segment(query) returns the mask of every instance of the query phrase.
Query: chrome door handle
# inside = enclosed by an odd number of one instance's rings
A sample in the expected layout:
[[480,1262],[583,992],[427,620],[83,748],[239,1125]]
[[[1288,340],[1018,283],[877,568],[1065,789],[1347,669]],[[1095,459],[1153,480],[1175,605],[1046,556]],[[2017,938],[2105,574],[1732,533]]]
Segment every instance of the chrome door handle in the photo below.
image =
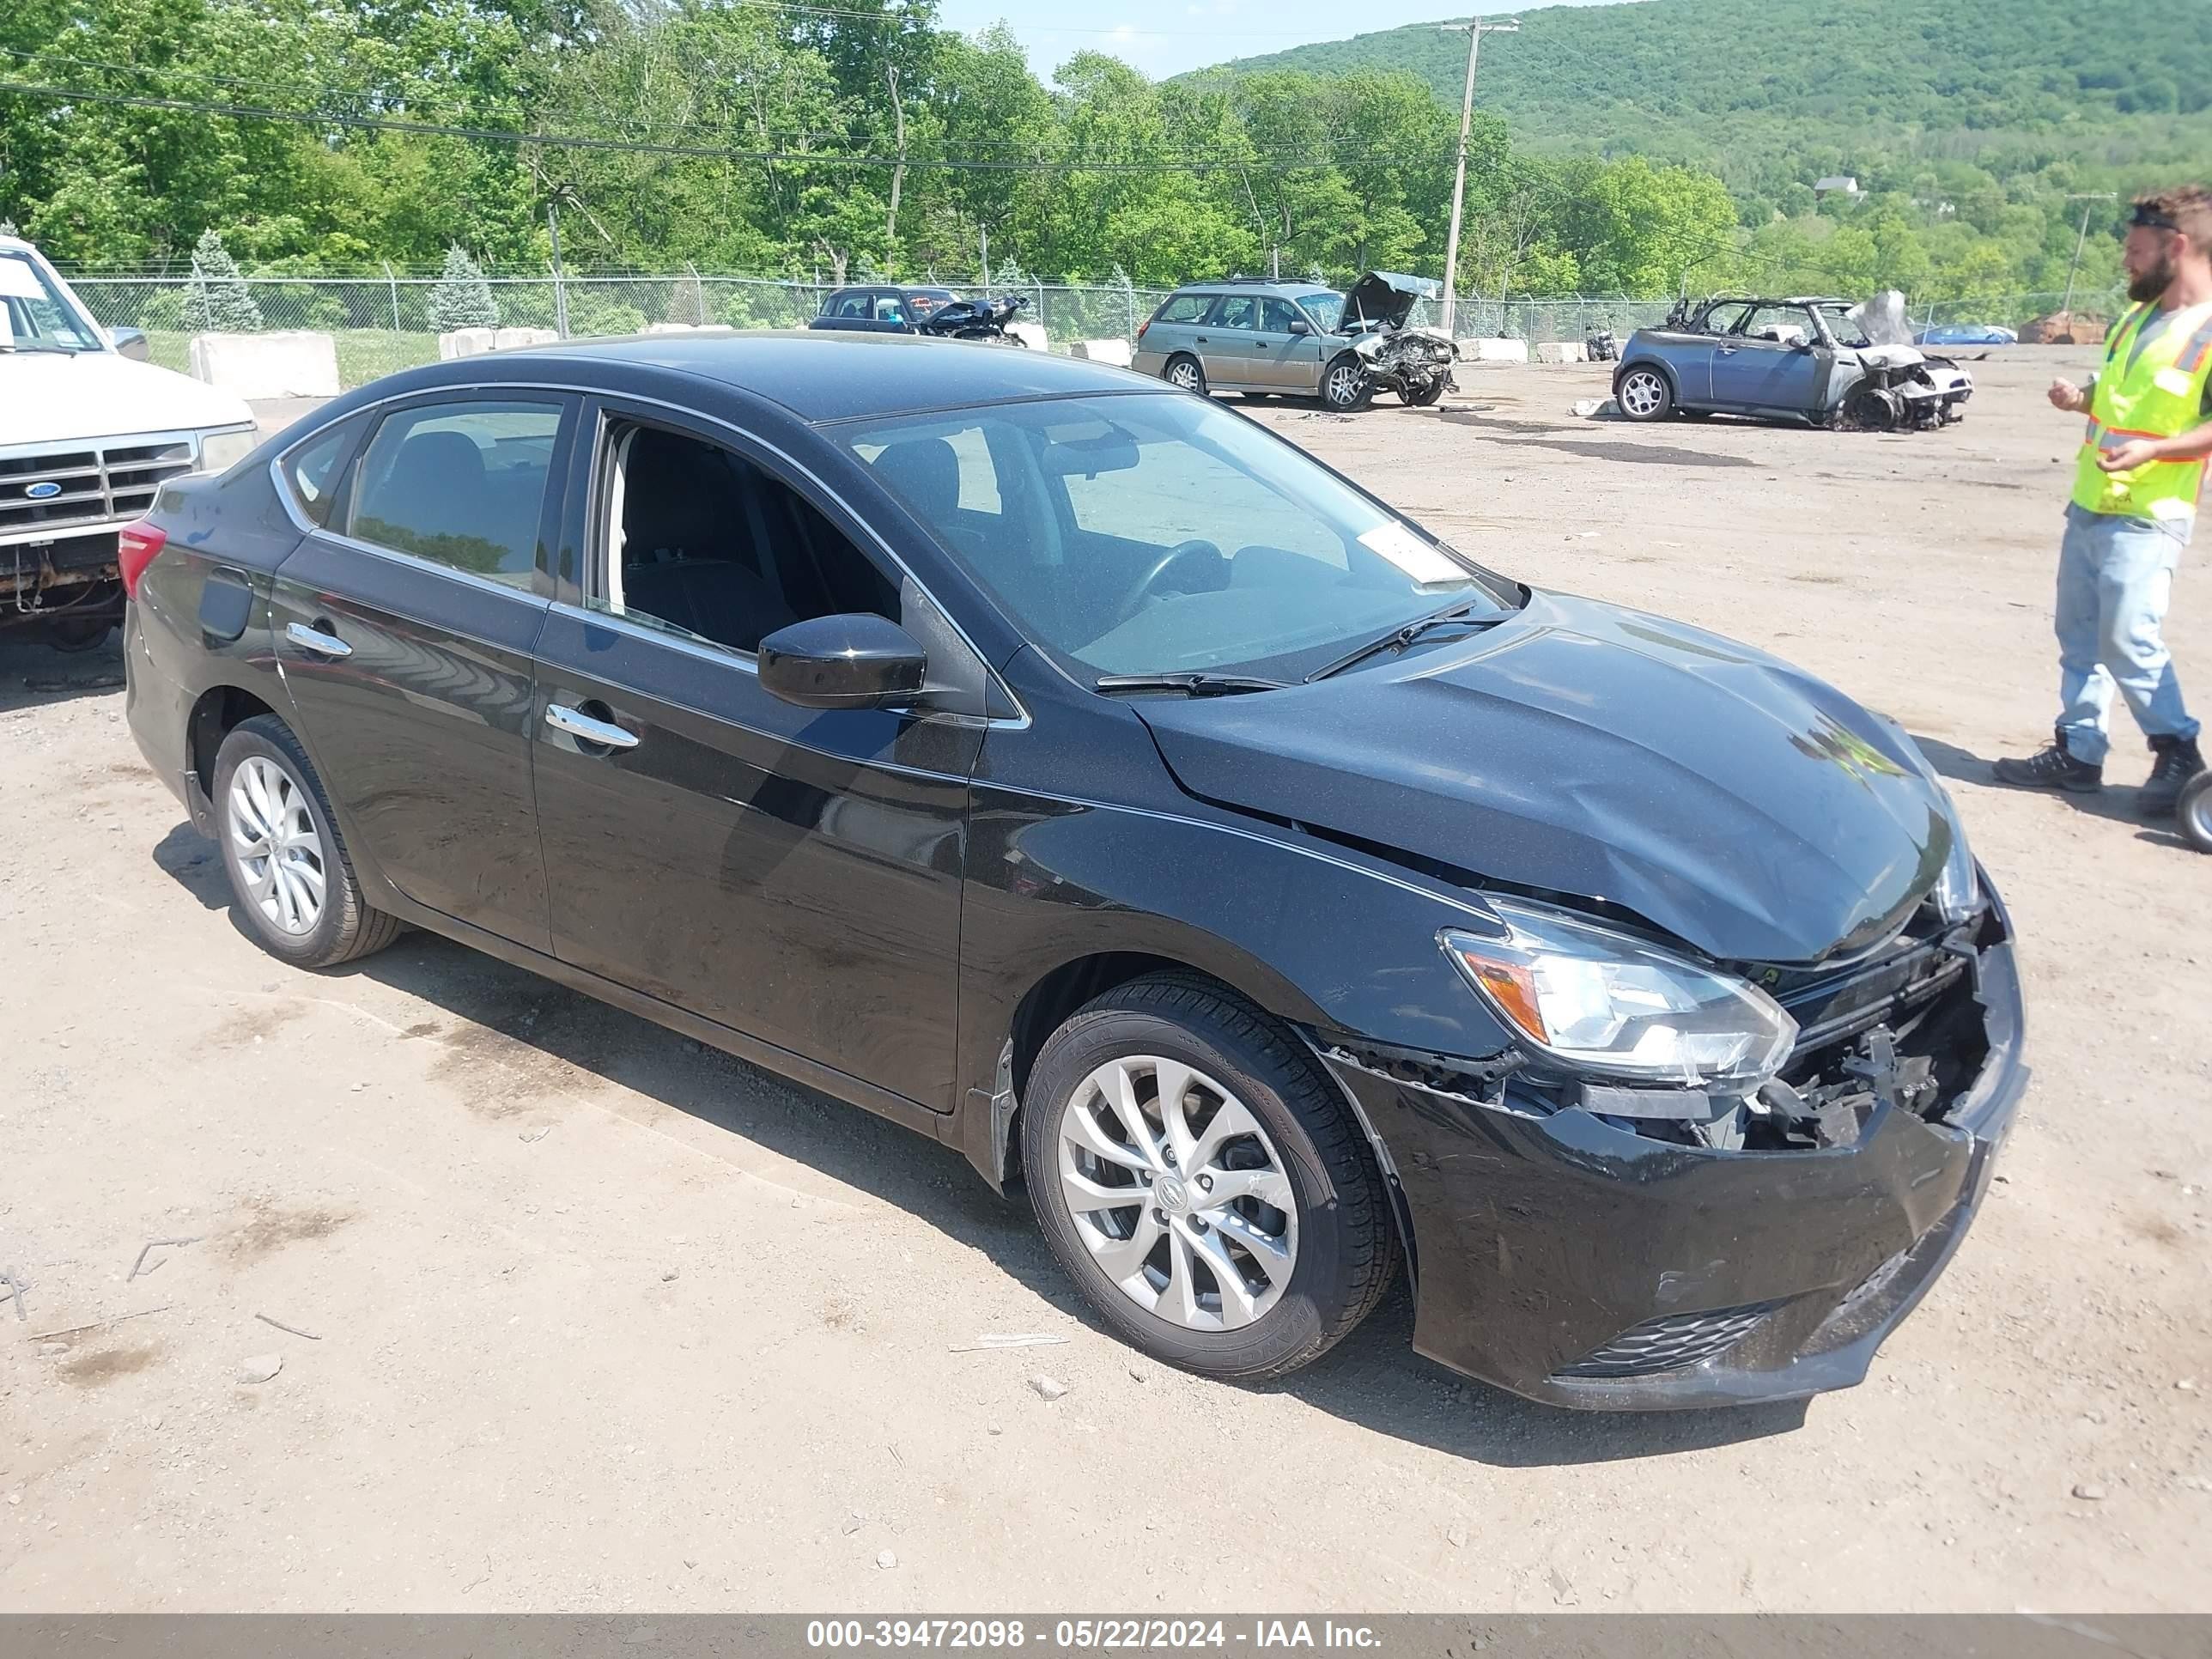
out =
[[1740,348],[1733,346],[1729,346],[1718,349],[1718,356],[1732,356],[1736,355]]
[[288,638],[306,650],[331,659],[343,659],[352,655],[353,647],[339,638],[307,624],[295,622],[289,624],[286,630]]
[[638,746],[640,737],[617,725],[589,717],[576,709],[556,704],[548,704],[544,717],[547,724],[582,741],[612,749],[630,749]]

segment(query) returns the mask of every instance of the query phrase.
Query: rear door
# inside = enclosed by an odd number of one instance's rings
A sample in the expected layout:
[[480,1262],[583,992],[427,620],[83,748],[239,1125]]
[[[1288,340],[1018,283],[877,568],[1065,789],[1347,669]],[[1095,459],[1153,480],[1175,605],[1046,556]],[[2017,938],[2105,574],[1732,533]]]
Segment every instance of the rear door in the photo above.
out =
[[545,884],[530,781],[533,651],[552,592],[541,563],[556,519],[549,479],[560,476],[576,416],[576,400],[559,393],[520,391],[442,392],[392,405],[378,413],[326,515],[277,569],[272,597],[278,661],[312,756],[350,833],[401,892],[417,902],[538,951],[550,945]]
[[1217,301],[1204,327],[1197,332],[1198,349],[1208,383],[1227,386],[1246,386],[1262,383],[1255,380],[1255,347],[1259,324],[1260,296],[1249,294],[1224,295]]
[[962,866],[969,775],[984,728],[981,720],[891,711],[803,709],[773,698],[758,684],[756,650],[764,634],[809,617],[866,610],[901,620],[930,650],[933,684],[959,643],[893,566],[855,544],[866,533],[789,463],[726,428],[610,398],[591,417],[599,437],[583,516],[586,573],[580,591],[553,605],[539,648],[535,787],[551,893],[553,951],[562,960],[933,1108],[951,1109]]

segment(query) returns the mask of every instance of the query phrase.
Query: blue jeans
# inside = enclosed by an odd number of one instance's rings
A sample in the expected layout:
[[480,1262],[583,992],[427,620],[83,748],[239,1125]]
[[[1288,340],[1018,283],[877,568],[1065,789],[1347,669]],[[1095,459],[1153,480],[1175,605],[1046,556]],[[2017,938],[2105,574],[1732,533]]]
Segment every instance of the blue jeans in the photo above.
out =
[[2060,648],[2063,707],[2057,727],[2069,755],[2086,763],[2101,766],[2109,749],[2108,717],[2115,684],[2146,736],[2194,738],[2201,724],[2189,716],[2161,630],[2184,538],[2147,520],[2094,514],[2075,507],[2069,510],[2057,573],[2055,629]]

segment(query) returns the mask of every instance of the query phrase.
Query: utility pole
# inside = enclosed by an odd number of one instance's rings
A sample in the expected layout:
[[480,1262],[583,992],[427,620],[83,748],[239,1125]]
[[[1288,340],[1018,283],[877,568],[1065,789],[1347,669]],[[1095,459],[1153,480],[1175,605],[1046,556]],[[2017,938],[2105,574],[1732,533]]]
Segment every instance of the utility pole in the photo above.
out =
[[2065,199],[2085,203],[2076,249],[2069,270],[2062,313],[2067,319],[2068,343],[2075,343],[2071,307],[2076,275],[2086,244],[2086,237],[2093,206],[2095,202],[2118,200],[2115,192],[2072,193]]
[[1521,27],[1516,20],[1492,22],[1473,17],[1466,23],[1437,26],[1444,32],[1467,32],[1469,41],[1445,266],[1442,325],[1447,334],[1451,334],[1455,306],[1457,247],[1461,232],[1471,116],[1480,38],[1485,33],[1516,33]]

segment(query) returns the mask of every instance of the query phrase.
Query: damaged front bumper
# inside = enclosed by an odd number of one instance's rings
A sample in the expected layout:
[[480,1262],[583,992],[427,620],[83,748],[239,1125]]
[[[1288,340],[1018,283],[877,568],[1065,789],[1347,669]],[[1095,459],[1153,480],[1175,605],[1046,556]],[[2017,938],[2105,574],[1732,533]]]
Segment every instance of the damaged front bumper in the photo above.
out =
[[1438,1362],[1535,1401],[1585,1409],[1676,1409],[1796,1399],[1863,1381],[1878,1346],[1912,1309],[1961,1243],[1991,1181],[1994,1157],[2025,1090],[2021,1001],[2008,921],[1994,896],[1959,994],[1978,1006],[1987,1048],[1970,1080],[1923,1117],[1890,1097],[1875,1105],[1850,1145],[1732,1152],[1654,1139],[1582,1109],[1545,1111],[1516,1097],[1514,1082],[1470,1094],[1467,1082],[1317,1037],[1326,1060],[1358,1108],[1386,1164],[1413,1259],[1418,1290],[1415,1348]]

